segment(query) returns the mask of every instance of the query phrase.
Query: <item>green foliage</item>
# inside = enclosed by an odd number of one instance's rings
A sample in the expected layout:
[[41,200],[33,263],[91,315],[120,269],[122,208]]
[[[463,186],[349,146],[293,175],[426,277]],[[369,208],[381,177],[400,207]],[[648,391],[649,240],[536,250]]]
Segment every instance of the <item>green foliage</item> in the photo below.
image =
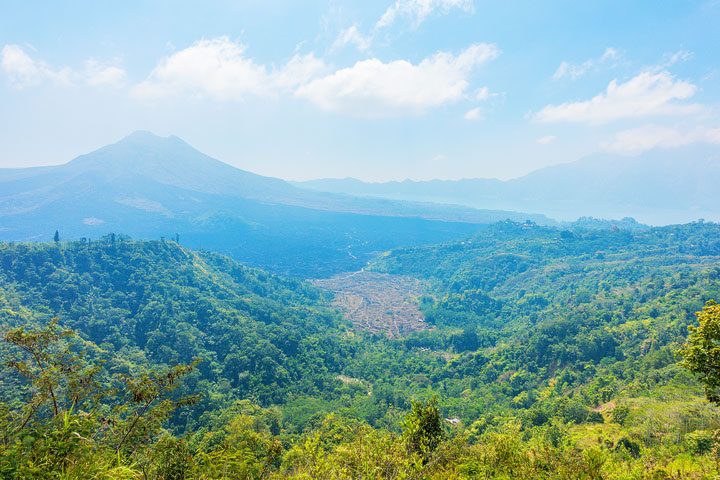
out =
[[426,460],[437,448],[444,436],[442,421],[437,404],[437,398],[432,398],[426,402],[416,401],[412,401],[410,413],[406,417],[403,423],[403,438],[409,451],[420,456]]
[[[322,293],[306,283],[282,278],[242,266],[226,257],[189,251],[172,242],[136,242],[120,236],[109,236],[99,241],[69,242],[61,244],[0,244],[0,292],[4,292],[14,306],[0,312],[0,325],[43,325],[53,316],[61,317],[63,326],[77,331],[81,340],[95,345],[92,355],[112,364],[110,368],[133,377],[140,367],[185,364],[201,359],[184,392],[202,391],[208,394],[186,414],[196,418],[205,411],[219,408],[237,398],[251,397],[266,405],[283,402],[292,394],[320,395],[337,387],[336,377],[349,353],[339,338],[342,332],[339,316],[327,307]],[[18,396],[12,382],[5,394],[10,399]]]
[[[137,378],[124,377],[125,393],[118,392],[109,385],[100,384],[94,377],[102,372],[100,366],[84,365],[82,353],[75,353],[79,345],[69,342],[74,336],[72,331],[58,331],[57,320],[53,319],[48,326],[35,330],[17,328],[6,332],[5,340],[16,347],[16,354],[6,363],[30,380],[30,399],[19,411],[5,410],[3,443],[0,447],[0,473],[7,478],[52,478],[57,472],[65,472],[69,478],[85,478],[93,472],[102,472],[112,468],[112,457],[120,464],[126,458],[142,459],[148,455],[148,448],[162,430],[162,425],[175,410],[192,402],[188,398],[171,399],[170,394],[177,386],[181,378],[191,372],[195,365],[181,365],[168,370],[143,373]],[[165,472],[159,478],[178,478],[176,469],[166,462],[157,470]],[[162,455],[167,442],[161,442],[152,448],[152,456]]]
[[18,356],[8,360],[6,364],[27,380],[30,388],[30,395],[22,409],[22,420],[17,430],[21,432],[34,418],[48,416],[56,418],[80,408],[94,408],[101,397],[95,377],[99,370],[97,366],[86,366],[81,356],[74,351],[73,344],[63,340],[74,335],[72,331],[59,329],[56,317],[46,327],[38,330],[27,330],[23,327],[12,329],[5,333],[4,340],[18,349]]
[[684,364],[689,370],[698,375],[703,385],[707,399],[714,403],[720,404],[720,305],[713,301],[708,301],[704,308],[696,314],[699,322],[699,326],[689,326],[690,334],[686,343],[680,352],[684,358]]
[[[223,256],[187,250],[174,242],[136,242],[117,235],[94,241],[41,244],[0,244],[0,325],[6,341],[0,348],[6,367],[0,374],[0,478],[134,478],[163,479],[290,478],[469,478],[586,479],[715,478],[720,411],[704,399],[702,387],[718,375],[712,357],[717,306],[706,300],[720,297],[720,227],[708,223],[651,229],[562,231],[525,224],[501,223],[465,241],[428,247],[404,248],[381,255],[369,268],[421,278],[428,287],[419,304],[432,328],[392,340],[355,331],[330,307],[327,295],[309,285],[245,267]],[[701,382],[676,362],[678,349]],[[681,350],[687,329],[699,309],[698,324]]]
[[699,430],[688,434],[685,439],[690,452],[696,455],[703,455],[711,452],[715,443],[715,439],[713,433],[708,431]]
[[154,444],[151,454],[151,461],[147,468],[150,473],[150,477],[159,480],[184,480],[193,467],[193,456],[187,444],[184,440],[175,438],[171,436],[163,436]]

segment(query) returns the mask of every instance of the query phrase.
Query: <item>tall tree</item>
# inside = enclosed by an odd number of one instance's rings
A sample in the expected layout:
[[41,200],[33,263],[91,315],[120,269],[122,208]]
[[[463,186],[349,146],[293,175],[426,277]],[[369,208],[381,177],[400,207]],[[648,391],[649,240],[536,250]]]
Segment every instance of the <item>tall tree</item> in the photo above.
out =
[[426,402],[418,401],[413,401],[410,413],[408,414],[403,423],[403,434],[407,447],[410,452],[418,454],[426,461],[444,438],[445,433],[442,427],[442,418],[439,411],[437,398],[434,397]]
[[687,368],[698,376],[704,387],[707,399],[716,404],[720,405],[720,305],[713,301],[709,301],[702,310],[696,313],[699,322],[699,326],[689,326],[690,333],[686,343],[682,348],[683,363]]

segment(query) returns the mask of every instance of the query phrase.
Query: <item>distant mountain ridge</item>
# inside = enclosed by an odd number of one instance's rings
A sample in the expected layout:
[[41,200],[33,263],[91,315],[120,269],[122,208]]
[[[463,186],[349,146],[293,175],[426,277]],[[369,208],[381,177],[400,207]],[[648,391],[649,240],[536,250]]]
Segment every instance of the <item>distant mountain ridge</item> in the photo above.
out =
[[[376,215],[409,216],[442,220],[481,223],[509,218],[518,219],[531,219],[545,223],[553,223],[541,215],[495,211],[482,212],[472,208],[453,206],[424,205],[410,202],[360,199],[344,194],[321,193],[299,188],[283,180],[259,175],[239,169],[203,154],[175,136],[163,138],[146,131],[138,131],[113,144],[81,156],[64,165],[22,169],[0,169],[0,216],[32,211],[48,203],[89,193],[102,184],[104,190],[91,192],[97,194],[115,194],[115,201],[141,192],[143,183],[151,183],[195,193],[259,201],[272,204],[291,205],[322,210]],[[142,200],[157,204],[155,198],[139,199],[133,203],[140,205]],[[166,205],[165,212],[182,213],[170,205]]]
[[[318,192],[299,188],[277,178],[265,177],[241,170],[201,153],[177,137],[159,137],[149,132],[136,132],[122,140],[58,166],[21,169],[0,169],[0,241],[50,240],[56,228],[63,238],[97,237],[111,232],[152,239],[179,234],[189,246],[218,250],[254,265],[285,273],[313,275],[361,267],[373,252],[401,245],[443,241],[473,232],[479,225],[506,219],[552,224],[545,216],[499,211],[483,211],[467,207],[356,197],[344,194]],[[307,262],[308,252],[323,261]]]
[[402,200],[447,203],[490,209],[527,210],[538,212],[560,220],[571,221],[583,216],[610,218],[633,217],[644,223],[658,224],[681,223],[703,218],[720,222],[720,193],[716,179],[720,177],[720,147],[693,146],[673,149],[653,151],[634,157],[605,154],[593,155],[574,162],[547,167],[512,180],[480,179],[413,181],[368,183],[353,179],[325,179],[293,183],[297,186],[314,190]]

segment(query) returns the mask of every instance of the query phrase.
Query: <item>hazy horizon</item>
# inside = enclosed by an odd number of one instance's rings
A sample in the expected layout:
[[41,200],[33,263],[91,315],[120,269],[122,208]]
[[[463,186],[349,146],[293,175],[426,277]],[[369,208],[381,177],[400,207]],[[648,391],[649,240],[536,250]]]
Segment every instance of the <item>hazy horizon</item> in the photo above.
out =
[[[616,155],[630,160],[638,158],[648,152],[634,152],[625,154],[606,152],[595,152],[579,158],[553,163],[535,168],[514,176],[505,178],[488,176],[462,177],[445,177],[413,178],[409,176],[402,178],[391,178],[379,180],[370,179],[354,176],[332,177],[324,177],[292,178],[280,176],[265,175],[259,172],[245,169],[241,166],[235,165],[221,158],[211,157],[236,168],[260,175],[283,180],[290,183],[298,183],[311,182],[315,180],[354,180],[369,184],[397,183],[410,182],[421,183],[435,181],[449,181],[447,182],[470,180],[495,180],[504,182],[521,178],[527,175],[548,167],[567,165],[586,159],[599,154]],[[179,139],[202,153],[207,153],[203,149],[191,144],[184,139],[175,134],[160,135],[148,130],[135,130],[120,138],[105,145],[99,145],[95,148],[81,153],[65,161],[45,163],[29,166],[0,166],[0,169],[16,169],[49,167],[66,165],[79,157],[92,153],[105,147],[122,141],[138,133],[147,133],[160,138],[169,138],[174,137]],[[666,155],[683,154],[685,145],[662,149]],[[715,150],[715,146],[711,145],[706,149],[710,151]],[[720,154],[720,147],[716,151]]]
[[[303,178],[273,177],[292,183],[300,183],[315,180],[356,180],[371,184],[380,183],[405,182],[422,182],[435,180],[446,181],[474,180],[478,179],[485,180],[496,180],[505,181],[520,178],[525,175],[546,167],[565,164],[580,160],[585,157],[581,158],[545,165],[512,177],[504,178],[486,176],[445,178],[441,177],[422,178],[418,179],[409,177],[399,178],[391,178],[384,180],[374,180],[350,176],[340,177],[313,177]],[[0,169],[16,169],[49,167],[65,165],[78,158],[96,151],[105,147],[119,142],[137,133],[148,133],[161,138],[165,138],[176,137],[201,152],[205,153],[205,150],[189,143],[177,135],[172,134],[164,135],[158,135],[153,131],[137,129],[122,137],[105,145],[100,145],[90,150],[81,152],[69,159],[62,161],[44,163],[40,163],[29,166],[22,165],[18,166],[11,165],[7,166],[0,166]],[[212,157],[215,159],[239,169],[246,170],[241,166],[235,165],[220,158]],[[271,175],[265,175],[248,169],[249,172],[272,177]],[[627,157],[635,157],[635,154]]]
[[4,119],[0,133],[0,167],[22,167],[63,163],[139,129],[178,136],[205,153],[237,167],[263,175],[293,180],[351,177],[373,182],[404,179],[515,178],[548,165],[570,162],[597,152],[631,153],[694,144],[720,144],[717,42],[720,4],[714,1],[659,4],[655,2],[586,4],[563,2],[486,5],[470,0],[388,0],[362,3],[317,0],[276,5],[254,2],[209,2],[200,13],[189,4],[128,2],[120,6],[42,5],[32,1],[8,5],[0,19],[0,98]]

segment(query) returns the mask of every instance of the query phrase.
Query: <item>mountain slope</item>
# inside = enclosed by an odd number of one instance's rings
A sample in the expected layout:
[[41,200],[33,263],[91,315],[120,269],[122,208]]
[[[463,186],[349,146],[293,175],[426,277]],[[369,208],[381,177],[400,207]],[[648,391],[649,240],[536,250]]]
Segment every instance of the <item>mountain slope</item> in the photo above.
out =
[[[552,223],[542,216],[495,211],[481,211],[466,207],[434,205],[361,198],[344,195],[313,192],[295,187],[281,180],[252,174],[206,156],[176,137],[161,138],[147,132],[137,132],[122,140],[60,166],[25,169],[0,169],[0,239],[17,241],[50,239],[57,228],[64,238],[97,237],[110,232],[119,232],[142,238],[180,235],[184,244],[222,251],[246,262],[285,273],[316,276],[361,267],[373,252],[401,245],[441,241],[465,235],[477,229],[476,225],[509,218]],[[308,262],[311,251],[318,261]]]
[[[330,387],[339,368],[337,359],[342,358],[339,336],[344,327],[321,293],[308,284],[274,276],[262,271],[245,267],[230,259],[216,254],[199,254],[169,241],[133,241],[118,236],[90,242],[65,242],[61,244],[0,244],[0,331],[13,326],[40,324],[57,315],[64,327],[71,328],[112,355],[121,353],[128,363],[112,366],[123,371],[131,364],[142,366],[189,363],[198,358],[202,359],[199,376],[193,380],[198,391],[208,392],[201,409],[210,408],[213,396],[237,399],[253,395],[264,403],[282,402],[291,391],[297,394],[317,394]],[[318,365],[329,373],[309,372]],[[323,337],[322,345],[315,342],[316,337]]]
[[526,217],[512,212],[479,212],[473,209],[449,206],[445,207],[355,198],[351,196],[314,192],[299,188],[279,179],[257,175],[231,166],[207,156],[176,137],[161,138],[149,132],[138,131],[118,142],[77,158],[67,164],[51,167],[20,169],[0,169],[0,184],[3,188],[3,194],[0,198],[0,215],[33,212],[50,204],[65,201],[70,202],[93,195],[120,203],[165,213],[168,216],[179,216],[192,210],[191,205],[198,202],[198,198],[177,196],[174,203],[164,204],[156,200],[157,193],[162,194],[160,187],[184,192],[188,195],[197,194],[258,201],[271,204],[290,205],[316,209],[352,213],[397,216],[409,216],[433,219],[482,223],[499,215]]
[[296,185],[315,190],[404,200],[449,203],[481,208],[537,211],[554,218],[570,221],[582,216],[609,218],[635,217],[643,223],[662,224],[692,221],[701,218],[720,221],[720,192],[712,179],[720,177],[720,150],[715,147],[695,147],[653,151],[634,157],[598,154],[570,163],[547,167],[513,180],[473,179],[446,181],[367,183],[352,179],[327,179],[296,183]]

